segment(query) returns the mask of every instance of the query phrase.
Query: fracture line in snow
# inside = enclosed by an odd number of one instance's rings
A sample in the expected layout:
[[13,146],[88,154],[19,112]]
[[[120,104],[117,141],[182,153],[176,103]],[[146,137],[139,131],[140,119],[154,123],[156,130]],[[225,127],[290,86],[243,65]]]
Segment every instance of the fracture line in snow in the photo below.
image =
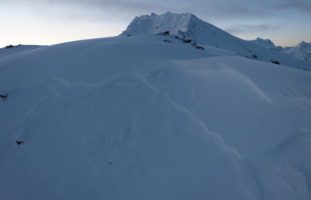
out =
[[42,103],[50,97],[48,96],[43,98],[38,102],[38,103],[33,106],[30,110],[24,117],[20,124],[21,127],[35,112]]
[[[54,96],[50,95],[46,95],[48,96],[44,97],[30,109],[30,111],[26,113],[24,117],[16,128],[11,132],[14,134],[8,134],[8,137],[14,136],[15,137],[14,140],[17,139],[22,136],[23,132],[23,126],[26,121],[31,118],[31,117],[42,104],[48,99]],[[11,154],[14,153],[15,149],[16,148],[8,148],[8,149],[7,153],[3,155],[3,158],[7,157],[11,157]],[[0,167],[1,169],[1,164]],[[15,134],[16,133],[18,134]]]
[[29,119],[31,118],[31,117],[42,104],[47,100],[55,97],[55,94],[51,94],[53,95],[47,95],[47,96],[42,98],[38,103],[36,103],[24,117],[21,121],[19,125],[19,132],[18,130],[19,134],[19,135],[16,136],[20,137],[22,134],[22,130],[23,132],[22,128],[23,124]]
[[148,82],[144,76],[139,72],[136,71],[134,72],[137,78],[148,86],[148,88],[149,88],[154,92],[158,94],[160,94],[160,91]]
[[187,109],[184,107],[179,105],[175,102],[170,99],[168,99],[170,104],[174,106],[176,109],[181,111],[191,118],[194,123],[200,126],[209,137],[212,138],[213,142],[219,146],[224,152],[235,160],[236,159],[241,159],[241,156],[238,151],[234,148],[225,144],[225,143],[222,137],[218,134],[209,130],[206,126],[205,123],[200,120]]
[[[246,163],[242,162],[242,157],[236,149],[226,144],[223,138],[218,134],[209,130],[206,126],[204,122],[196,117],[193,113],[183,106],[182,106],[178,104],[174,101],[167,95],[161,94],[163,93],[146,80],[145,76],[138,70],[136,70],[133,67],[134,71],[133,72],[140,81],[142,82],[156,94],[160,95],[165,98],[168,102],[170,104],[176,109],[182,112],[188,116],[192,121],[200,127],[202,128],[206,135],[200,134],[200,136],[204,139],[208,141],[211,139],[218,146],[221,151],[225,153],[225,155],[229,156],[235,166],[237,171],[239,175],[240,180],[245,189],[245,191],[248,195],[250,199],[254,199],[254,195],[252,191],[249,188],[248,190],[249,182],[244,179],[242,175],[243,174],[241,168],[244,168]],[[254,183],[251,184],[255,184],[260,194],[260,189],[256,180],[254,180],[253,175],[251,174],[250,173],[248,178],[252,179]]]
[[[250,190],[248,189],[248,185],[243,178],[242,174],[244,174],[240,168],[244,168],[246,163],[242,162],[242,157],[236,149],[226,144],[222,137],[218,134],[209,130],[206,126],[204,122],[199,119],[190,111],[186,108],[180,105],[173,101],[168,97],[167,98],[168,102],[172,105],[178,110],[184,113],[196,124],[203,129],[206,135],[200,134],[200,136],[204,139],[208,141],[211,139],[219,148],[222,151],[228,156],[230,157],[232,161],[235,166],[240,179],[241,183],[244,187],[245,190],[249,196],[250,200],[254,198],[254,196]],[[252,173],[247,177],[253,179],[253,183],[257,188],[260,194],[260,189],[257,182],[254,178]]]
[[[227,145],[219,134],[212,132],[206,127],[205,123],[200,120],[191,112],[186,108],[178,104],[171,99],[166,95],[164,96],[168,101],[171,105],[172,105],[178,110],[182,111],[184,113],[193,120],[194,123],[200,126],[209,137],[219,146],[222,151],[228,155],[235,161],[237,160],[235,159],[241,159],[241,156],[237,150],[232,147]],[[158,94],[162,94],[161,93],[158,89],[148,82],[144,76],[138,71],[133,72],[136,74],[139,79],[153,91]]]

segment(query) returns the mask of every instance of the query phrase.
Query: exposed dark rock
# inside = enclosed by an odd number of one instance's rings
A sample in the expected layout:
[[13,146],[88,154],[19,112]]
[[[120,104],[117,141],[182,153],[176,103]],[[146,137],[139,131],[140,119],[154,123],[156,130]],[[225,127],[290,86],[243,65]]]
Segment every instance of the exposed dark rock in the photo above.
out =
[[23,144],[24,142],[25,141],[17,140],[16,139],[16,144],[19,145]]
[[10,45],[9,45],[5,47],[6,49],[13,48],[16,46]]
[[185,43],[191,43],[193,41],[190,39],[183,39],[182,41]]
[[257,55],[253,55],[251,56],[253,59],[257,59],[258,58]]
[[7,94],[0,94],[0,98],[4,100],[6,100],[8,96]]
[[160,35],[166,36],[170,35],[170,31],[166,31],[161,33],[157,34]]
[[205,50],[204,47],[200,46],[198,46],[194,47],[200,50]]
[[271,60],[271,63],[275,64],[280,65],[280,62],[275,60]]
[[204,47],[200,46],[195,42],[192,44],[196,49],[203,50],[205,50]]

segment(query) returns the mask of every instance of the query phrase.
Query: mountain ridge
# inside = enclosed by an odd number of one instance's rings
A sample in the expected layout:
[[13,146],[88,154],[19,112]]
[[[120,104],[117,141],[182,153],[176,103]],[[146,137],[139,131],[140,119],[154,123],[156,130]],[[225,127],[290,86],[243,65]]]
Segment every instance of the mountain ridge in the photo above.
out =
[[269,47],[261,45],[264,40],[259,38],[257,41],[249,41],[241,39],[209,23],[202,20],[193,14],[185,13],[178,14],[178,13],[167,12],[159,15],[153,13],[149,15],[144,15],[139,17],[135,17],[125,30],[121,34],[120,36],[127,36],[152,35],[163,34],[167,36],[180,38],[185,41],[191,42],[196,47],[198,46],[203,48],[207,46],[228,50],[238,55],[253,59],[260,60],[266,62],[278,63],[306,70],[311,70],[310,64],[304,60],[300,60],[294,57],[290,57],[272,48],[274,45],[269,39]]

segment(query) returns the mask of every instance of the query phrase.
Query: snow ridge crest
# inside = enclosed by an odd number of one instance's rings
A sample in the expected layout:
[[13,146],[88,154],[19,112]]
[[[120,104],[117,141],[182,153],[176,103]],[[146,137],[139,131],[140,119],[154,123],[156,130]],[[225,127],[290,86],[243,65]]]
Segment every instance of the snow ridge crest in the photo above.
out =
[[172,35],[179,35],[194,31],[191,28],[204,24],[205,26],[207,23],[201,20],[192,14],[190,13],[182,13],[178,14],[170,12],[166,12],[166,13],[159,15],[152,13],[149,15],[144,15],[139,17],[135,17],[135,19],[131,22],[127,28],[121,35],[139,35],[154,34],[158,34],[168,32]]

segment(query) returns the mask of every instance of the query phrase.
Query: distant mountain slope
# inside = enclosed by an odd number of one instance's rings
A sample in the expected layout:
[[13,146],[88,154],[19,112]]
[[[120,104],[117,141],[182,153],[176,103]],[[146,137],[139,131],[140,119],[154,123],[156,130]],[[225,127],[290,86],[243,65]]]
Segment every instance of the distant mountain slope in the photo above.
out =
[[208,23],[203,21],[192,14],[187,13],[179,14],[168,12],[161,15],[154,14],[141,16],[135,18],[121,35],[124,36],[143,35],[154,34],[166,34],[174,37],[175,36],[185,40],[191,40],[191,42],[202,46],[210,46],[225,49],[248,58],[262,60],[260,61],[279,63],[285,65],[307,70],[311,70],[310,63],[283,54],[277,51],[274,51],[266,48],[261,45],[254,44],[254,42],[242,40]]
[[259,46],[263,47],[267,49],[275,49],[282,48],[278,46],[274,46],[276,45],[269,39],[256,38],[255,40],[251,40],[250,42]]
[[255,40],[251,40],[250,42],[254,44],[265,48],[266,49],[277,51],[283,54],[285,54],[301,60],[308,61],[310,64],[311,60],[311,43],[301,42],[295,46],[291,47],[287,47],[275,46],[271,40],[267,39],[258,38]]
[[308,61],[311,63],[311,43],[302,42],[298,44],[296,45],[298,46],[291,47],[287,47],[282,50],[283,53],[296,57],[296,58]]

